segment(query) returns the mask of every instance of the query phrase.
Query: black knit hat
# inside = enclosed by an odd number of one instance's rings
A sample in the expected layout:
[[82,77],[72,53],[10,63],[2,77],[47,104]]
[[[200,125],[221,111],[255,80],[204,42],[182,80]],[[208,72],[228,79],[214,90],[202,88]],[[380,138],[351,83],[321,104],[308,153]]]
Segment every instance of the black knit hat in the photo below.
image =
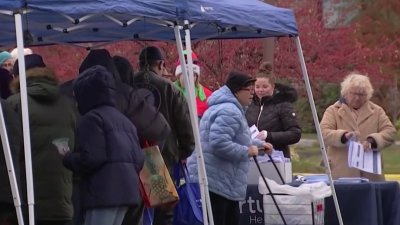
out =
[[96,65],[99,65],[105,67],[108,71],[112,73],[117,80],[119,80],[119,75],[118,71],[110,54],[108,50],[104,49],[92,49],[88,54],[81,64],[79,68],[79,73],[81,73],[87,69],[92,67]]
[[225,85],[230,89],[232,93],[235,93],[241,89],[247,87],[251,85],[253,85],[256,80],[250,76],[244,73],[240,72],[230,72]]
[[[44,63],[43,59],[40,55],[36,54],[31,54],[29,55],[25,55],[25,70],[27,70],[38,67],[46,67],[45,63]],[[16,60],[13,67],[13,74],[15,75],[19,75],[19,71],[18,60]]]

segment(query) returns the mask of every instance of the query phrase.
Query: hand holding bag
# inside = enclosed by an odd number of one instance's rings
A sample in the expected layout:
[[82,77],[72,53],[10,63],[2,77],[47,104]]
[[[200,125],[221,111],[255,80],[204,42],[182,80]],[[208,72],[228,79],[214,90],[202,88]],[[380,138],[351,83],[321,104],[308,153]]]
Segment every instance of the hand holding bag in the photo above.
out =
[[[187,168],[185,164],[183,165],[181,164],[176,167],[180,167],[178,173],[176,168],[175,171],[175,181],[177,184],[180,201],[176,206],[174,212],[174,216],[173,225],[203,225],[203,221],[202,204],[201,198],[200,187],[198,182],[192,182],[189,180]],[[179,185],[181,180],[181,176],[178,174],[183,174],[184,182],[183,184]]]

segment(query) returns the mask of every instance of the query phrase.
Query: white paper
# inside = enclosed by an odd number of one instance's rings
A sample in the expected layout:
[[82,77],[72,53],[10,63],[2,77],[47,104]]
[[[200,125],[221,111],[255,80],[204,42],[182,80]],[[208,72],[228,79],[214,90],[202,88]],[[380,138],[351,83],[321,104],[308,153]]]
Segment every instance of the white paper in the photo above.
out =
[[65,137],[61,137],[63,138],[54,139],[52,142],[52,144],[56,146],[57,150],[61,155],[65,155],[66,153],[70,152],[70,149],[68,144],[69,138]]
[[256,137],[259,133],[259,132],[258,128],[254,125],[249,128],[251,133],[251,138],[253,139],[257,138]]
[[358,169],[371,173],[378,174],[382,174],[381,156],[379,150],[375,149],[364,151],[364,149],[361,143],[350,141],[349,145],[348,156],[348,163],[349,167],[357,168]]

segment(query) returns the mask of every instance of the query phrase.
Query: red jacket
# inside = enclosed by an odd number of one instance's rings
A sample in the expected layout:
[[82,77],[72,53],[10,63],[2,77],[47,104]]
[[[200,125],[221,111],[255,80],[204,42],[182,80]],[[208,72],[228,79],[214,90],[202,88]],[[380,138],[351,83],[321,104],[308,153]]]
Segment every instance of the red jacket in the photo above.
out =
[[203,86],[203,88],[206,98],[205,100],[201,101],[197,94],[196,95],[196,101],[198,117],[202,117],[204,113],[208,108],[208,106],[207,101],[209,97],[212,93],[209,89]]
[[[196,88],[196,102],[198,117],[202,117],[204,113],[208,108],[208,106],[207,102],[208,98],[212,93],[209,89],[200,84],[199,83],[199,88]],[[174,83],[177,88],[185,95],[186,95],[186,92],[184,88],[180,85],[179,81],[175,81]],[[199,93],[202,92],[204,93]]]

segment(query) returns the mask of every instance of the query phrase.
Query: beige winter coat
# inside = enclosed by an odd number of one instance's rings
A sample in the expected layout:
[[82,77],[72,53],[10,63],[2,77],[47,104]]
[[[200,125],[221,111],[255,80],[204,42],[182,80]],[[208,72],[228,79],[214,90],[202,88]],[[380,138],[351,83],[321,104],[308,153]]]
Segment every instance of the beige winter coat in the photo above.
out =
[[384,111],[381,107],[368,100],[358,111],[358,119],[356,121],[350,108],[345,104],[338,101],[327,108],[320,124],[324,141],[327,147],[328,157],[330,162],[333,179],[342,177],[365,177],[373,181],[380,181],[384,180],[384,176],[369,173],[348,167],[348,149],[346,144],[341,142],[341,139],[345,132],[350,131],[360,131],[360,141],[365,141],[368,137],[372,137],[377,142],[377,148],[381,151],[386,147],[393,143],[396,131],[394,127]]

